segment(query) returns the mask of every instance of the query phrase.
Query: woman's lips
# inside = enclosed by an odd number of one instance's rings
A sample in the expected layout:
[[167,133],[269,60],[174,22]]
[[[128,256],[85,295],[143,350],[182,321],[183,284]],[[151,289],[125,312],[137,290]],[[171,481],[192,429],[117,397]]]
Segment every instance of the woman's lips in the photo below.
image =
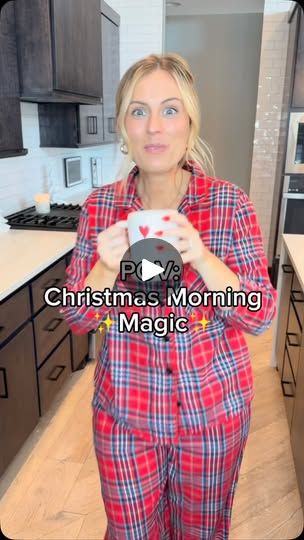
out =
[[152,145],[147,145],[144,147],[147,152],[152,153],[159,153],[164,152],[167,148],[167,146],[165,145],[154,145],[150,144]]

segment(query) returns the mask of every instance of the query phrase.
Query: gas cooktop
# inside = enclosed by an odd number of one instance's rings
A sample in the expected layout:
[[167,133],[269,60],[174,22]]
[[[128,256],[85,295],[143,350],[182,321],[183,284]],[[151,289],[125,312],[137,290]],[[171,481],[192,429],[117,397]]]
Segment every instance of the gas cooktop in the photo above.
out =
[[8,223],[12,229],[29,229],[44,230],[67,231],[76,231],[80,217],[81,205],[77,204],[59,204],[55,203],[50,205],[50,212],[47,214],[38,214],[36,211],[35,206],[17,212],[6,217]]

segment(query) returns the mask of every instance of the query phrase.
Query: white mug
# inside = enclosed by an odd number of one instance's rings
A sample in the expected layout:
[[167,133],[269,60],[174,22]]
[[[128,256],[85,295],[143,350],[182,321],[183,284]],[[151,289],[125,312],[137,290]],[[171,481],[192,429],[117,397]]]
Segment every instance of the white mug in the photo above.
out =
[[131,245],[138,241],[150,238],[155,238],[163,240],[169,243],[175,247],[178,239],[176,236],[170,236],[166,235],[166,230],[167,230],[178,226],[170,221],[172,220],[166,218],[172,214],[176,214],[176,210],[168,209],[154,209],[150,210],[144,210],[132,212],[127,216],[129,243]]

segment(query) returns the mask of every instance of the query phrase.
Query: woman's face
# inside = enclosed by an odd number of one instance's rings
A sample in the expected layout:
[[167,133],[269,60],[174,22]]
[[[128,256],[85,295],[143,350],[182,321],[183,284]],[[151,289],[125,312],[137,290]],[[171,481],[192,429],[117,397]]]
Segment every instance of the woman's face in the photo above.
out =
[[129,138],[133,159],[139,168],[146,172],[155,173],[160,173],[168,171],[176,167],[178,163],[185,153],[190,130],[189,117],[184,107],[179,89],[173,77],[164,70],[158,69],[142,78],[135,86],[133,94],[125,119],[125,127]]

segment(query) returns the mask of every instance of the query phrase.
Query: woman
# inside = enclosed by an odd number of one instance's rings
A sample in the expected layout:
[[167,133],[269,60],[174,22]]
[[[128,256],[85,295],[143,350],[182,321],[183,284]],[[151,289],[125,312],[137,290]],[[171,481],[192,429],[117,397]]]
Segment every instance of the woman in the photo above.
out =
[[[119,333],[115,326],[116,308],[87,306],[63,307],[65,316],[73,331],[83,333],[95,328],[106,319],[114,321],[107,330],[94,378],[93,421],[94,443],[99,468],[102,494],[108,521],[106,539],[160,540],[158,539],[228,539],[233,499],[249,429],[251,405],[253,396],[252,373],[247,345],[243,333],[259,334],[269,327],[275,314],[276,293],[269,280],[261,233],[253,206],[245,192],[232,183],[209,176],[204,171],[213,164],[209,151],[199,136],[199,106],[192,75],[185,60],[176,54],[150,55],[131,66],[122,78],[116,97],[118,130],[124,140],[121,149],[136,164],[126,178],[96,190],[85,202],[80,219],[76,244],[68,271],[67,288],[78,292],[89,286],[93,291],[123,287],[119,277],[120,262],[129,245],[126,224],[127,213],[135,210],[173,208],[171,233],[179,238],[177,248],[184,262],[183,284],[189,291],[225,291],[228,286],[234,291],[262,292],[261,310],[252,311],[246,306],[227,307],[210,305],[193,309],[189,306],[140,308],[154,317],[172,312],[189,320],[188,333],[170,333],[165,340],[146,333]],[[132,313],[130,306],[125,312]]]

